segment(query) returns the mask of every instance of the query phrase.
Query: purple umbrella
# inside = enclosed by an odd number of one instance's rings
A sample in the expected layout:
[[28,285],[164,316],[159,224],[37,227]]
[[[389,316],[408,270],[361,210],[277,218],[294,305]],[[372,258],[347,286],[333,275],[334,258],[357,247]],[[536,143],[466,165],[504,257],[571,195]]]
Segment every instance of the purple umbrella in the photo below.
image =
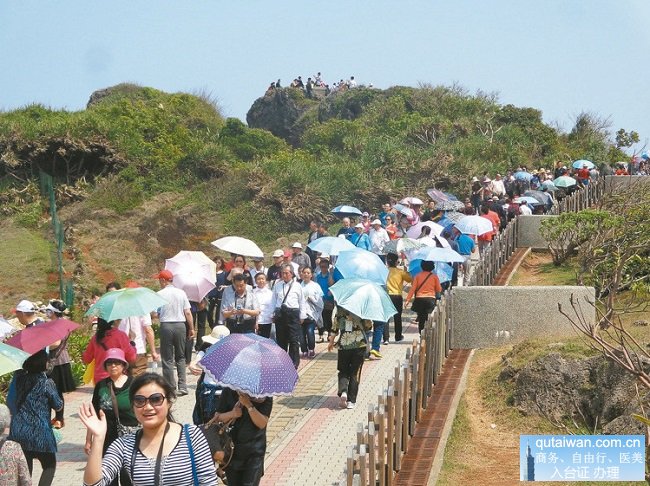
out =
[[255,398],[263,398],[271,396],[291,395],[298,381],[298,374],[289,355],[272,340],[253,334],[231,334],[211,346],[204,357],[198,362],[199,366],[220,385],[227,387]]

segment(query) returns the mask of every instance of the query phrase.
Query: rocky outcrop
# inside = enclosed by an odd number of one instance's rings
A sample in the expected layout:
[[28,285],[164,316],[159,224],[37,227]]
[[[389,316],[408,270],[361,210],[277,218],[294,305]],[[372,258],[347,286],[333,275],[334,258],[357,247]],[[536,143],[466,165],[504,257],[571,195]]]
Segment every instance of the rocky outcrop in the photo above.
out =
[[318,107],[319,100],[307,98],[302,90],[293,88],[282,88],[273,90],[255,101],[247,113],[246,119],[249,127],[266,129],[276,136],[282,138],[294,146],[298,146],[302,134],[309,124],[304,122],[309,118],[308,113]]
[[[500,382],[508,381],[514,385],[512,403],[524,414],[542,416],[557,424],[575,423],[590,430],[601,429],[607,433],[632,434],[643,433],[643,426],[630,416],[634,413],[640,413],[641,408],[635,387],[636,379],[632,374],[600,355],[587,358],[566,357],[559,353],[553,352],[528,363],[520,369],[515,369],[508,356],[504,357],[504,368],[499,377]],[[646,411],[650,395],[642,389],[641,400]]]

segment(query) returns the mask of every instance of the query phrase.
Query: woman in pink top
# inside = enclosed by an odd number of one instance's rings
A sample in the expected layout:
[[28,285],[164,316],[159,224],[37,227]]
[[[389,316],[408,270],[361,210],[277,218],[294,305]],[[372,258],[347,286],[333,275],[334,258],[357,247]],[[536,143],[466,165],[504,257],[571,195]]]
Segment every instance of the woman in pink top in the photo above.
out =
[[87,347],[82,356],[84,364],[88,364],[95,359],[94,380],[95,384],[110,375],[101,364],[104,362],[106,351],[111,348],[118,348],[122,350],[128,363],[134,365],[137,358],[135,347],[130,342],[128,337],[124,332],[112,327],[112,323],[108,322],[102,318],[98,318],[96,334],[91,339]]

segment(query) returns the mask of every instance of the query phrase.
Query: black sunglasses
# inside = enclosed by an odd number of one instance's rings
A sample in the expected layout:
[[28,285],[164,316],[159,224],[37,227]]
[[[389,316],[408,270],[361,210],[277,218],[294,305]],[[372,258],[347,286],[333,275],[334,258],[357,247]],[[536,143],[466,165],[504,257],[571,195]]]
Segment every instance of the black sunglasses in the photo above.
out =
[[160,393],[155,393],[147,397],[140,395],[135,395],[133,398],[133,405],[137,408],[143,408],[148,401],[153,407],[160,407],[165,402],[166,396]]

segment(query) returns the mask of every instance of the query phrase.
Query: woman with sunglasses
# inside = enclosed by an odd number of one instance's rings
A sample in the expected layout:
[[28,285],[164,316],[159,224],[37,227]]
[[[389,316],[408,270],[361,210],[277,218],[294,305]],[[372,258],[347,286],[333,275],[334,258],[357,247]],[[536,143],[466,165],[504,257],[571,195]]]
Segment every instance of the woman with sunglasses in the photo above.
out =
[[[133,411],[129,397],[129,390],[134,378],[127,376],[128,363],[122,350],[117,348],[109,348],[106,353],[102,367],[109,373],[108,377],[97,383],[94,389],[92,400],[92,404],[96,413],[103,412],[107,423],[107,429],[102,450],[104,455],[109,446],[119,437],[125,433],[132,432],[139,424]],[[90,454],[94,437],[88,430],[84,449],[86,454]],[[120,482],[122,486],[130,486],[132,482],[123,468],[120,472]],[[119,485],[117,477],[111,484],[115,486]]]
[[216,472],[208,443],[202,431],[194,425],[183,426],[174,422],[171,412],[171,407],[176,397],[174,388],[162,376],[155,373],[146,373],[133,380],[129,395],[136,418],[142,427],[141,431],[118,438],[109,446],[102,461],[102,446],[107,434],[107,421],[103,410],[97,415],[91,404],[83,404],[80,408],[80,418],[94,438],[84,474],[84,484],[107,486],[119,475],[120,469],[124,468],[134,484],[145,485],[186,486],[190,484],[211,486],[218,484]]

